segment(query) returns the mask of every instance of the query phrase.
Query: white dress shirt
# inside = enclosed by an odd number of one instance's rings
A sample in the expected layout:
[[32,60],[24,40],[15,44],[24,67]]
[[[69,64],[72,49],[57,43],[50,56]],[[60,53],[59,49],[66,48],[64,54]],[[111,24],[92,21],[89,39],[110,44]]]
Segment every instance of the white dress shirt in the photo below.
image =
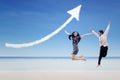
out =
[[104,46],[104,47],[108,46],[108,43],[107,38],[110,27],[110,25],[109,23],[104,33],[100,36],[93,30],[92,29],[92,33],[98,37],[99,38],[100,46]]

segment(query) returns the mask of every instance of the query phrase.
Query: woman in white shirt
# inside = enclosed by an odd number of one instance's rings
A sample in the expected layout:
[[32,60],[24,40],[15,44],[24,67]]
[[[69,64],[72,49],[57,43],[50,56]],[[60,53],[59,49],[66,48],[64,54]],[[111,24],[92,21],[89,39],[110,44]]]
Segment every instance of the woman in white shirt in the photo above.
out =
[[103,30],[99,30],[99,33],[97,33],[93,30],[92,29],[92,33],[99,38],[100,46],[100,52],[98,62],[98,66],[100,66],[102,57],[106,57],[108,49],[108,43],[107,38],[110,27],[110,22],[108,22],[108,25],[105,31],[105,33]]

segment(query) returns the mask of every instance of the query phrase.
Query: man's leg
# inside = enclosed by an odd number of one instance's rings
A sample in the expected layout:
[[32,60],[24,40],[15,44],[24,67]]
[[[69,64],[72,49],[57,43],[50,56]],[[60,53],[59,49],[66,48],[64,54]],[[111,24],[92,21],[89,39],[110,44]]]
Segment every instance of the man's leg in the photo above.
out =
[[98,60],[98,66],[100,66],[102,57],[103,55],[103,46],[100,47],[100,52]]
[[103,56],[104,57],[108,56],[107,55],[108,47],[106,47],[108,46],[104,47],[103,52],[104,53]]

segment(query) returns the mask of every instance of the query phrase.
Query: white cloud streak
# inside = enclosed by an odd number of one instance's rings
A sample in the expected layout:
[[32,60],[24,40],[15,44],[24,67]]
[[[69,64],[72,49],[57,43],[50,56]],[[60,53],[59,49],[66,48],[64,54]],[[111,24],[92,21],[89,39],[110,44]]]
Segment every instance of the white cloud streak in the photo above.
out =
[[20,44],[15,44],[5,43],[6,48],[7,47],[18,48],[28,47],[36,45],[46,41],[47,40],[48,40],[52,37],[58,33],[64,28],[65,28],[68,23],[70,23],[73,18],[77,18],[75,19],[79,20],[79,14],[81,6],[80,4],[79,6],[67,12],[72,16],[68,19],[67,20],[67,21],[57,29],[53,32],[52,33],[47,35],[47,36],[44,37],[39,40],[37,40],[33,42]]

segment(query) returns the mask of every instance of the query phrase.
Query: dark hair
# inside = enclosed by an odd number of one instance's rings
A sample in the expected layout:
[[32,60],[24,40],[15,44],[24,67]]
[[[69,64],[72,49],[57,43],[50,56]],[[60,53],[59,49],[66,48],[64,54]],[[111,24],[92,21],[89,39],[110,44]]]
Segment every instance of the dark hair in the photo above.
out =
[[[69,38],[68,36],[69,40],[72,40],[70,39],[75,37],[74,34],[76,31],[74,31],[70,36],[69,34]],[[79,41],[81,39],[80,35],[77,31],[77,37],[79,37]]]
[[102,35],[104,32],[103,30],[99,30],[99,31]]

